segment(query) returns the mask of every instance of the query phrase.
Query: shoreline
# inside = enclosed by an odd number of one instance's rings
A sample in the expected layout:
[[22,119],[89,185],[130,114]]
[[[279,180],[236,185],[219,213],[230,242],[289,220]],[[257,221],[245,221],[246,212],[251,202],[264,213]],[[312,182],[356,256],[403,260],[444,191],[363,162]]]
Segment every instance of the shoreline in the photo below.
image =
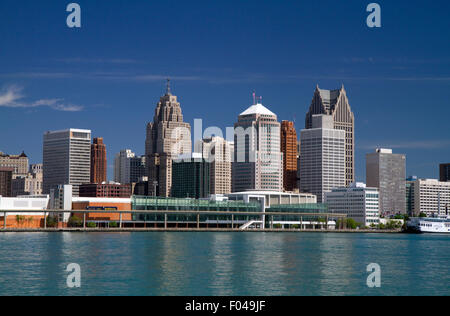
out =
[[249,230],[227,229],[211,229],[181,228],[72,228],[50,229],[52,228],[44,229],[15,229],[0,230],[0,233],[61,233],[69,232],[78,233],[106,233],[141,232],[218,232],[241,233],[264,233],[262,232],[271,233],[351,233],[390,234],[395,234],[406,233],[401,230],[315,230],[311,229],[307,230],[294,230],[272,229],[253,229]]

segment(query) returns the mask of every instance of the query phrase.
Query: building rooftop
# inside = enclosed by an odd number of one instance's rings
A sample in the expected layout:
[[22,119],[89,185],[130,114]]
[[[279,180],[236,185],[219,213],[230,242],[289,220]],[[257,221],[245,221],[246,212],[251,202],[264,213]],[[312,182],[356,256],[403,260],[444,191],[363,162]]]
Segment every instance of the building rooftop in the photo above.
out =
[[250,107],[245,111],[240,114],[240,116],[257,114],[264,115],[276,116],[276,114],[275,114],[264,106],[262,104],[258,103],[259,104],[255,104]]

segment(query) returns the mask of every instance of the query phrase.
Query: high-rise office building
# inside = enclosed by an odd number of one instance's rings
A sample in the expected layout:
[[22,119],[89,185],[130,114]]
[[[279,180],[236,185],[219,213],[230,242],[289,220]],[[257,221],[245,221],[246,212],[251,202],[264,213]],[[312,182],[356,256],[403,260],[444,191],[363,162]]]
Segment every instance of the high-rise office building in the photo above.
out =
[[440,180],[441,182],[445,182],[450,181],[450,163],[446,164],[441,164],[440,167]]
[[146,156],[136,156],[135,153],[128,149],[120,151],[122,152],[116,154],[114,162],[114,181],[118,183],[125,184],[139,183],[147,175],[146,160]]
[[301,131],[300,181],[300,191],[316,194],[318,203],[323,203],[325,194],[335,188],[346,187],[345,148],[345,131],[339,130],[333,128],[333,117],[330,115],[313,115],[311,129],[305,129]]
[[91,146],[91,172],[90,183],[102,183],[107,181],[107,165],[106,146],[103,142],[103,138],[94,138],[93,143]]
[[0,152],[0,168],[12,168],[13,170],[13,179],[17,176],[26,176],[28,172],[29,165],[29,161],[27,155],[23,152],[19,155],[10,155]]
[[211,163],[210,178],[210,194],[227,194],[231,193],[232,179],[232,163],[234,148],[234,144],[220,137],[209,137],[211,138],[206,138],[196,143],[195,152],[202,153],[205,160]]
[[407,187],[410,191],[409,195],[411,200],[411,211],[409,215],[417,217],[420,213],[424,213],[428,216],[437,215],[444,215],[450,211],[450,182],[442,182],[435,179],[422,179],[412,178],[407,180]]
[[44,135],[43,148],[43,194],[49,194],[51,189],[57,188],[60,185],[68,184],[73,186],[73,196],[78,196],[79,192],[79,187],[81,184],[90,183],[91,149],[91,131],[80,129],[69,129],[61,131],[47,132]]
[[406,214],[406,156],[402,154],[393,154],[392,149],[376,149],[376,153],[366,154],[366,181],[368,186],[379,188],[380,196],[380,215]]
[[284,189],[287,191],[293,191],[298,188],[297,183],[297,144],[298,146],[297,134],[294,126],[294,122],[286,121],[282,121],[281,126],[281,151],[283,154],[283,177]]
[[183,157],[183,155],[179,157],[180,159],[176,159],[172,161],[173,174],[172,185],[172,197],[181,198],[193,198],[197,199],[209,197],[210,191],[210,169],[211,163],[206,161],[203,157],[201,153],[194,153],[188,157]]
[[306,116],[305,128],[308,129],[312,128],[312,119],[313,115],[320,114],[331,115],[333,118],[333,128],[336,129],[345,131],[346,145],[346,155],[345,159],[346,175],[346,186],[348,186],[355,181],[354,148],[355,139],[354,138],[354,115],[351,109],[346,92],[343,85],[341,89],[335,90],[325,90],[321,89],[317,86],[308,112]]
[[0,167],[0,196],[5,197],[11,197],[12,195],[12,181],[14,170],[14,168],[10,167]]
[[234,126],[235,130],[234,153],[234,159],[232,167],[232,192],[240,192],[248,190],[268,190],[280,192],[283,190],[283,160],[280,148],[280,124],[277,120],[277,116],[272,112],[260,103],[254,102],[254,104],[238,116],[238,121]]
[[[177,96],[172,95],[170,86],[170,82],[168,79],[166,94],[161,97],[159,102],[156,107],[153,121],[147,125],[146,148],[146,154],[148,170],[148,178],[151,188],[156,187],[157,190],[156,195],[166,197],[170,196],[172,183],[172,160],[183,154],[189,154],[192,152],[191,131],[190,124],[183,121],[183,117],[180,104],[177,100]],[[152,183],[157,183],[157,186],[153,186]]]
[[346,214],[350,218],[354,219],[356,222],[368,227],[379,224],[379,193],[377,188],[369,188],[363,183],[355,183],[347,188],[338,188],[332,189],[332,192],[325,193],[325,201],[328,205],[330,213]]

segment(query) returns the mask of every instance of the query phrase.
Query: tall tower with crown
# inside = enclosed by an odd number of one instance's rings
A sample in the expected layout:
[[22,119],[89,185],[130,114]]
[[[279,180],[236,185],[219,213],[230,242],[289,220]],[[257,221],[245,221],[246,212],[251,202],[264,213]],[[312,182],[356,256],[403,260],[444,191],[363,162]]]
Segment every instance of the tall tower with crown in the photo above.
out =
[[188,154],[192,152],[191,135],[191,128],[189,123],[184,122],[181,107],[176,96],[172,94],[171,90],[170,79],[167,80],[166,93],[160,99],[156,107],[153,122],[148,123],[147,127],[146,146],[146,155],[148,170],[148,176],[150,187],[152,191],[156,188],[157,192],[152,192],[155,196],[169,197],[171,192],[172,180],[172,160],[183,154]]
[[328,90],[320,89],[318,85],[317,85],[308,113],[306,114],[305,125],[306,129],[312,129],[312,116],[320,114],[331,115],[333,119],[334,129],[340,130],[344,130],[346,134],[345,140],[346,144],[346,156],[345,160],[346,168],[346,186],[348,186],[355,181],[355,166],[354,162],[355,150],[354,145],[355,141],[354,128],[354,114],[351,109],[344,85],[340,89],[332,90]]

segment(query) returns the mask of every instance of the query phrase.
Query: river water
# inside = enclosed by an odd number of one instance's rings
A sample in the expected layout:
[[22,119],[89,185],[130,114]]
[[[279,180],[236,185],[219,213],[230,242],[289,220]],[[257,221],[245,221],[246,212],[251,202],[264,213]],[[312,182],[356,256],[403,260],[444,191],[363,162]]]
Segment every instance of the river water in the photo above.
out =
[[[130,233],[0,233],[0,295],[179,295],[198,296],[221,295],[229,296],[292,295],[450,295],[450,235],[436,235],[315,233],[289,233],[155,232],[134,232]],[[381,288],[371,288],[367,286],[367,266],[374,262],[380,266]],[[66,267],[72,263],[80,265],[80,288],[69,288],[66,281],[72,271],[67,272]]]

